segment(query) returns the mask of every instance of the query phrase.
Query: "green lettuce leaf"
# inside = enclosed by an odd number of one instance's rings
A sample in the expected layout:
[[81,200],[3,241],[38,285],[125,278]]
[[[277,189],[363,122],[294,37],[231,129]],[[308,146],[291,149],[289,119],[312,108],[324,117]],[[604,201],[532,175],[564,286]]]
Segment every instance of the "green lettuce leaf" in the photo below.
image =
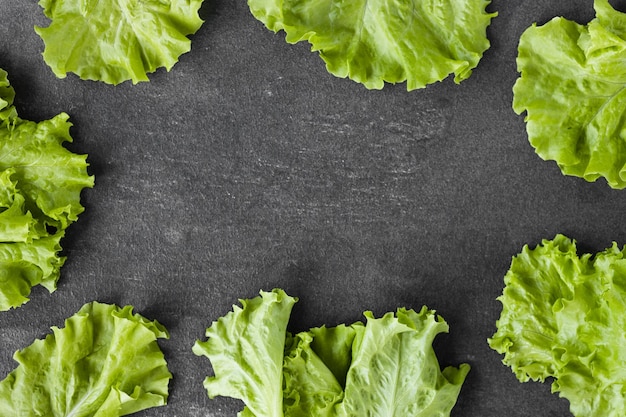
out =
[[353,347],[352,363],[347,375],[345,399],[340,406],[339,415],[353,417],[368,415],[373,417],[398,416],[410,417],[449,416],[451,411],[457,400],[461,387],[470,368],[469,364],[462,364],[459,368],[447,367],[441,372],[437,358],[432,346],[435,335],[448,332],[448,324],[440,317],[436,317],[435,312],[423,306],[419,314],[413,310],[399,309],[396,314],[388,313],[377,320],[370,312],[366,312],[367,324],[358,330]]
[[289,296],[282,289],[269,292],[260,291],[260,296],[246,300],[240,300],[242,307],[234,306],[232,311],[212,324],[206,331],[207,341],[196,341],[193,347],[194,354],[208,357],[212,364],[215,376],[206,378],[204,384],[210,398],[220,395],[241,399],[246,403],[246,409],[242,412],[242,416],[282,416],[282,369],[286,335],[286,329],[291,310],[297,299]]
[[333,374],[339,384],[344,388],[346,383],[347,374],[352,361],[352,347],[357,330],[361,328],[363,323],[357,322],[348,326],[344,324],[337,326],[328,328],[324,326],[310,329],[307,333],[312,335],[311,348],[320,358]]
[[17,190],[17,182],[12,179],[15,171],[12,167],[0,172],[0,242],[30,242],[34,239],[45,233],[45,230],[37,230],[40,225],[25,208],[25,197]]
[[93,302],[84,306],[73,316],[66,320],[64,328],[52,327],[53,333],[22,350],[15,353],[14,358],[19,364],[0,384],[0,408],[4,415],[27,417],[43,416],[52,417],[82,416],[111,417],[123,416],[166,403],[168,395],[168,383],[172,376],[168,370],[164,356],[156,342],[157,338],[169,338],[166,329],[156,321],[151,322],[137,314],[133,314],[131,306],[121,307]]
[[506,285],[500,298],[503,308],[497,324],[497,331],[489,341],[489,345],[504,356],[503,362],[510,367],[520,381],[554,379],[551,389],[569,400],[571,413],[577,417],[594,416],[616,417],[626,415],[626,340],[623,335],[626,324],[626,252],[615,245],[593,256],[589,254],[578,256],[575,242],[562,235],[558,235],[552,240],[545,240],[533,250],[527,246],[514,258],[504,280]]
[[55,290],[65,258],[58,255],[61,250],[60,241],[69,225],[76,221],[85,208],[80,203],[80,193],[84,188],[93,186],[94,178],[87,173],[86,156],[74,154],[64,147],[63,143],[72,141],[69,131],[71,126],[67,114],[62,113],[52,119],[37,123],[20,119],[12,104],[14,93],[4,71],[0,70],[0,309],[4,311],[21,305],[26,302],[33,286],[42,285],[51,292]]
[[15,93],[9,82],[7,72],[0,68],[0,126],[4,125],[9,119],[13,119],[17,117],[16,111],[13,105],[13,101],[15,96]]
[[[329,417],[337,415],[335,408],[343,398],[343,387],[322,357],[312,346],[313,342],[331,347],[335,351],[332,340],[327,340],[322,336],[314,337],[311,332],[303,332],[291,337],[285,353],[283,373],[284,380],[283,393],[283,410],[285,416],[308,416]],[[348,348],[341,353],[344,355],[350,352],[350,346],[343,345],[339,348]],[[354,330],[349,327],[344,327],[353,333],[352,338],[354,338]]]
[[39,0],[45,14],[52,21],[48,27],[37,27],[36,31],[45,42],[44,59],[59,78],[64,78],[68,72],[76,73],[81,79],[98,80],[111,84],[118,84],[129,79],[134,83],[148,80],[147,74],[163,66],[169,71],[178,60],[179,56],[191,50],[191,42],[187,36],[196,32],[203,23],[198,14],[203,0]]
[[84,187],[93,187],[93,177],[87,174],[86,156],[73,153],[64,147],[63,143],[72,141],[69,131],[71,125],[68,114],[62,113],[51,119],[37,123],[20,119],[5,129],[0,128],[0,172],[9,169],[14,171],[12,178],[16,181],[25,201],[26,208],[47,225],[63,230],[78,219],[78,215],[84,211],[84,207],[80,204],[80,193]]
[[594,0],[596,18],[584,26],[563,18],[556,18],[542,26],[533,25],[524,32],[520,39],[517,64],[520,75],[514,86],[513,109],[519,114],[526,112],[527,133],[531,144],[542,159],[555,161],[564,174],[583,178],[588,181],[594,181],[601,177],[605,178],[610,187],[620,189],[626,188],[626,149],[624,136],[626,107],[626,15],[613,9],[608,0]]
[[61,249],[60,240],[64,236],[63,232],[58,232],[54,235],[40,237],[28,243],[19,242],[5,243],[0,243],[0,310],[4,311],[20,306],[28,301],[32,286],[41,285],[50,292],[55,291],[60,274],[60,270],[67,258],[59,255]]
[[285,30],[287,43],[295,43],[305,40],[312,44],[312,51],[319,51],[328,71],[339,78],[348,77],[370,89],[382,89],[385,82],[394,83],[407,81],[407,90],[414,90],[443,79],[453,72],[457,83],[469,77],[484,53],[490,46],[485,30],[497,13],[486,13],[489,0],[405,1],[369,2],[362,0],[352,2],[332,0],[317,1],[307,0],[247,0],[252,14],[274,32]]
[[290,311],[296,299],[289,297],[281,290],[273,290],[251,300],[242,301],[243,308],[238,308],[213,324],[207,331],[208,341],[194,344],[194,353],[210,358],[216,376],[207,378],[205,384],[211,398],[217,395],[231,396],[243,400],[246,406],[241,416],[333,417],[382,416],[412,417],[449,416],[469,369],[469,365],[463,363],[459,368],[449,367],[441,371],[432,345],[435,335],[449,330],[447,324],[431,310],[425,307],[418,313],[412,310],[402,309],[377,319],[369,312],[365,312],[366,324],[357,322],[349,326],[343,325],[331,328],[321,327],[293,335],[285,333]]

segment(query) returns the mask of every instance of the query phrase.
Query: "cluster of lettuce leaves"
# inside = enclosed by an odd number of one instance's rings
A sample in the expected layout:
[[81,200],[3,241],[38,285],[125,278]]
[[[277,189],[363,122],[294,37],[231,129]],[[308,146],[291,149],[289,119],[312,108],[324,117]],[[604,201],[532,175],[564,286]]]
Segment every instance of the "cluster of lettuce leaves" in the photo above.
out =
[[295,43],[306,40],[325,62],[327,70],[335,76],[343,78],[347,77],[372,89],[382,89],[385,82],[394,83],[405,82],[408,90],[423,88],[427,85],[442,80],[454,72],[457,84],[468,78],[490,45],[486,35],[486,30],[495,14],[485,12],[490,0],[458,0],[450,1],[396,0],[370,3],[366,0],[345,1],[331,0],[318,1],[308,0],[247,0],[252,14],[274,33],[284,29],[287,43]]
[[[372,3],[365,0],[347,2],[334,0],[310,1],[249,0],[248,4],[253,15],[273,31],[285,30],[287,42],[310,41],[313,51],[319,51],[329,72],[339,77],[348,77],[373,89],[381,89],[385,82],[395,83],[407,81],[407,90],[419,89],[454,74],[457,83],[469,77],[490,45],[485,32],[495,14],[485,12],[490,0],[463,0],[432,2],[416,0]],[[58,77],[65,77],[69,71],[83,79],[98,80],[114,85],[130,79],[134,83],[148,80],[147,74],[163,66],[169,71],[182,55],[192,48],[188,36],[196,32],[203,23],[197,12],[204,0],[39,0],[44,12],[51,22],[48,27],[35,29],[45,43],[44,60]]]
[[168,395],[168,385],[172,376],[168,369],[164,356],[157,343],[157,339],[170,337],[165,328],[159,323],[133,313],[131,305],[123,308],[111,305],[93,302],[83,306],[76,314],[66,320],[64,328],[52,327],[53,332],[46,337],[15,353],[14,358],[19,364],[0,384],[0,409],[5,416],[35,417],[40,416],[55,417],[78,416],[118,417],[130,414],[152,407],[165,405]]
[[298,299],[288,296],[283,290],[275,289],[270,292],[260,292],[260,296],[241,301],[241,307],[235,305],[233,310],[213,323],[206,331],[207,341],[196,341],[193,350],[196,355],[209,357],[215,376],[207,377],[204,384],[210,397],[227,396],[243,400],[246,408],[238,415],[248,417],[308,417],[389,416],[406,417],[449,416],[470,367],[466,363],[457,367],[448,367],[441,371],[432,344],[435,335],[448,331],[448,326],[443,319],[424,306],[420,312],[404,309],[375,318],[370,311],[365,313],[366,323],[315,328],[293,335],[286,330],[292,307]]
[[552,240],[545,240],[533,250],[527,246],[513,259],[505,278],[505,288],[499,299],[504,307],[497,323],[497,331],[489,341],[489,345],[504,356],[503,362],[510,367],[520,381],[553,379],[552,391],[569,400],[571,413],[577,417],[605,416],[614,417],[626,415],[626,336],[626,250],[618,248],[616,244],[600,253],[578,256],[575,241],[559,234]]
[[526,111],[527,132],[531,144],[542,159],[555,161],[564,174],[580,177],[592,182],[603,176],[611,188],[622,189],[626,187],[626,120],[624,116],[626,107],[626,14],[616,11],[607,0],[594,0],[596,16],[588,25],[580,25],[559,16],[542,26],[533,25],[524,32],[520,39],[517,65],[521,74],[514,86],[513,109],[520,114]]
[[178,60],[179,56],[191,50],[191,42],[188,36],[196,32],[203,22],[197,13],[203,0],[40,0],[40,4],[51,23],[47,28],[37,27],[36,31],[45,42],[44,60],[59,78],[65,77],[68,72],[73,72],[83,79],[96,80],[111,84],[118,84],[129,79],[134,83],[148,80],[147,73],[154,72],[157,68],[164,67],[169,71]]
[[0,69],[0,312],[19,306],[26,302],[33,286],[42,285],[51,292],[55,290],[65,258],[59,255],[61,249],[60,242],[68,226],[77,220],[78,216],[85,209],[80,203],[80,193],[86,187],[93,187],[94,178],[87,173],[86,156],[72,153],[62,143],[72,141],[69,131],[71,125],[67,114],[62,113],[51,119],[37,123],[19,118],[13,103],[15,93],[8,80],[6,71]]

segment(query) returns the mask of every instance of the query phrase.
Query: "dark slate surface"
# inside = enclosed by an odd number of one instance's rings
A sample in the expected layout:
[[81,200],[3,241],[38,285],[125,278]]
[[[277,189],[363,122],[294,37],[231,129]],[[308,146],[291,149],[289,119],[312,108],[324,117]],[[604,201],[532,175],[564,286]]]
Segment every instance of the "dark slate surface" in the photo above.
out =
[[596,252],[615,242],[626,243],[626,192],[562,175],[554,163],[541,161],[527,142],[523,119],[511,110],[517,42],[522,31],[533,22],[544,23],[558,14],[584,23],[593,17],[592,1],[493,1],[488,10],[500,12],[488,30],[492,45],[470,79],[457,86],[450,79],[409,94],[402,84],[371,92],[352,81],[331,76],[307,44],[289,45],[252,18],[244,1],[207,1],[201,11],[205,24],[192,39],[192,50],[169,72],[158,70],[147,84],[110,86],[75,78],[56,79],[40,57],[44,47],[32,26],[48,24],[35,0],[1,0],[0,5],[0,67],[6,69],[17,93],[16,103],[22,118],[40,121],[63,111],[71,115],[74,152],[87,153],[97,186],[82,193],[86,210],[62,242],[68,259],[55,294],[36,288],[25,307],[0,314],[0,374],[2,378],[16,366],[10,357],[92,300],[135,306],[136,311],[167,326],[172,338],[161,343],[174,375],[169,406],[136,414],[142,416],[234,416],[241,406],[236,400],[208,399],[201,382],[210,369],[207,360],[193,356],[191,346],[211,322],[227,312],[238,298],[255,296],[259,290],[281,287],[300,299],[289,327],[292,331],[359,320],[364,309],[379,315],[402,306],[417,309],[425,304],[437,310],[450,324],[451,332],[436,339],[436,347],[442,366],[468,362],[473,366],[453,413],[454,417],[568,416],[568,403],[551,394],[548,384],[519,383],[485,342],[493,334],[501,306],[497,301],[512,255],[560,232],[578,240],[582,250]]

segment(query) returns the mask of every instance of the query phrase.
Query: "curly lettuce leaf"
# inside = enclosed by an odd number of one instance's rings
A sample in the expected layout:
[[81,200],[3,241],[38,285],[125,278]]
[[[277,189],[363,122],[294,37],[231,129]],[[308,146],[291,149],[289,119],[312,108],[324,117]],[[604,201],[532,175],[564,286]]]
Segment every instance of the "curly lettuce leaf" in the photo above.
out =
[[353,347],[353,357],[351,366],[348,372],[345,391],[345,399],[340,406],[339,415],[353,417],[366,415],[375,416],[404,416],[425,417],[435,415],[448,417],[457,400],[461,387],[470,368],[469,364],[462,364],[459,368],[447,367],[441,372],[437,358],[432,346],[435,335],[448,332],[448,324],[440,317],[436,317],[435,312],[423,306],[419,313],[413,310],[399,309],[396,314],[388,313],[377,320],[371,313],[366,312],[367,323],[357,333]]
[[17,117],[16,111],[13,105],[13,101],[15,96],[15,93],[9,82],[7,72],[0,68],[0,126],[6,123],[9,119],[13,119]]
[[15,353],[14,358],[19,364],[0,384],[0,407],[5,415],[28,417],[43,416],[53,417],[82,416],[115,417],[131,414],[147,408],[164,405],[168,396],[168,383],[172,376],[168,370],[164,356],[157,343],[157,338],[169,338],[166,329],[156,321],[152,322],[137,314],[133,314],[131,306],[121,307],[93,302],[84,306],[65,322],[65,328],[52,327],[53,333],[22,350]]
[[[332,417],[336,415],[335,407],[343,400],[343,387],[339,382],[320,353],[313,348],[313,342],[327,346],[333,346],[332,341],[327,341],[322,335],[315,338],[311,332],[302,332],[292,337],[286,348],[283,371],[284,384],[283,389],[283,411],[285,416],[307,416]],[[343,353],[349,353],[351,346],[341,345],[340,348],[348,348]],[[353,333],[352,338],[354,338],[354,330],[349,327],[344,327]]]
[[556,18],[542,26],[533,25],[524,32],[520,39],[517,62],[518,70],[521,74],[514,86],[513,109],[519,114],[526,112],[525,119],[529,141],[541,159],[555,161],[564,174],[583,178],[591,182],[603,177],[611,188],[622,189],[626,187],[625,109],[626,105],[626,14],[616,11],[607,0],[594,0],[596,16],[586,27],[563,18]]
[[36,31],[45,43],[44,60],[59,78],[64,78],[69,71],[77,74],[81,79],[98,80],[111,84],[118,84],[129,79],[134,83],[148,80],[147,73],[154,72],[157,68],[164,67],[169,71],[178,60],[179,56],[191,50],[191,42],[187,36],[196,32],[203,22],[197,14],[203,0],[39,0],[44,12],[51,21],[49,27],[37,27]]
[[454,72],[457,84],[469,77],[490,44],[486,35],[486,29],[497,13],[488,13],[484,10],[491,1],[486,0],[406,1],[378,1],[374,2],[363,0],[349,2],[334,0],[315,1],[307,0],[247,0],[251,13],[269,29],[275,32],[285,30],[287,43],[295,43],[305,40],[312,44],[312,51],[319,51],[328,71],[339,78],[348,77],[370,89],[382,89],[385,82],[397,83],[406,81],[408,90],[423,88],[427,85],[442,80]]
[[[274,290],[272,299],[262,292],[260,297],[242,302],[244,309],[237,309],[215,323],[207,330],[208,342],[195,342],[194,353],[210,358],[216,376],[207,379],[209,396],[224,395],[242,399],[247,406],[240,416],[332,417],[381,416],[416,417],[449,416],[470,367],[465,363],[458,368],[449,367],[441,371],[432,346],[433,339],[437,334],[449,331],[446,322],[425,307],[418,313],[412,310],[402,309],[377,319],[369,312],[365,312],[366,324],[360,322],[330,328],[320,327],[293,335],[266,331],[270,323],[280,323],[280,328],[285,329],[291,307],[296,300],[289,297],[281,290]],[[264,313],[250,321],[245,313],[250,305]],[[275,298],[280,295],[288,301],[287,308],[277,308]],[[273,318],[269,308],[276,313]]]
[[74,154],[64,147],[63,143],[72,141],[69,131],[70,125],[67,114],[63,113],[49,120],[37,123],[20,119],[12,104],[14,93],[4,71],[0,70],[0,284],[0,312],[17,307],[26,302],[33,286],[40,285],[54,292],[65,258],[58,255],[61,250],[60,241],[69,225],[77,220],[84,208],[80,203],[80,192],[87,187],[93,187],[94,178],[87,173],[86,156]]
[[38,229],[39,224],[33,217],[31,213],[25,209],[25,197],[17,190],[17,182],[12,179],[15,170],[10,168],[0,172],[0,242],[29,242],[43,234],[45,230]]
[[85,210],[80,201],[80,193],[84,188],[93,186],[93,177],[87,174],[86,156],[73,153],[64,147],[63,143],[72,141],[69,131],[71,125],[68,114],[62,113],[53,118],[39,123],[22,120],[12,124],[6,129],[0,129],[0,172],[9,169],[14,171],[13,177],[25,199],[27,209],[47,224],[56,228],[64,229],[77,220],[79,214]]
[[[432,344],[436,335],[448,331],[448,326],[441,317],[435,317],[435,312],[425,307],[419,312],[401,308],[394,314],[389,312],[380,318],[375,318],[371,312],[365,312],[366,324],[356,323],[352,325],[328,329],[323,328],[301,333],[295,336],[296,343],[287,351],[285,361],[285,415],[295,417],[324,416],[359,417],[365,415],[376,417],[396,416],[411,417],[448,416],[456,402],[462,385],[470,368],[468,364],[462,364],[459,368],[449,367],[441,371]],[[336,357],[345,363],[345,358],[349,358],[348,368],[334,366]]]
[[40,237],[28,243],[20,242],[0,243],[0,310],[4,311],[18,307],[27,302],[32,288],[37,285],[41,285],[50,292],[56,290],[61,268],[65,262],[66,257],[58,255],[61,250],[60,240],[64,236],[63,232],[59,232],[54,235]]
[[624,333],[626,326],[626,250],[617,248],[617,244],[593,256],[589,254],[578,256],[575,241],[558,234],[553,240],[545,240],[533,250],[527,246],[514,258],[504,280],[506,285],[499,299],[503,306],[496,333],[489,340],[489,345],[504,356],[503,363],[510,367],[520,381],[554,379],[551,389],[569,400],[572,414],[578,417],[595,416],[618,417],[626,414],[626,348]]
[[234,306],[232,311],[212,324],[206,331],[207,341],[198,341],[194,344],[193,351],[196,355],[205,356],[211,361],[215,376],[206,378],[204,384],[210,398],[220,395],[241,399],[246,403],[246,408],[240,415],[262,417],[282,416],[282,372],[287,323],[293,306],[298,299],[288,296],[282,289],[269,292],[260,291],[260,296],[251,299],[241,300],[241,307]]

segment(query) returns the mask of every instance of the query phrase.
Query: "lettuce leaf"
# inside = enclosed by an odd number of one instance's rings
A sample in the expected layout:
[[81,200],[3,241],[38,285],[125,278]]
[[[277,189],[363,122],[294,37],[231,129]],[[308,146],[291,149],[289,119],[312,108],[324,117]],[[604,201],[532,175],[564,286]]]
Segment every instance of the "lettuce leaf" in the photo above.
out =
[[449,330],[443,319],[424,306],[419,313],[402,308],[376,319],[371,312],[365,312],[366,324],[359,322],[330,328],[322,327],[292,335],[285,332],[291,308],[297,300],[288,296],[281,290],[276,289],[269,293],[262,292],[260,297],[242,301],[243,308],[238,308],[212,324],[207,331],[208,341],[195,343],[193,350],[196,354],[209,357],[216,376],[207,378],[205,384],[211,398],[220,395],[235,397],[244,401],[246,407],[240,415],[247,417],[257,416],[318,417],[396,416],[409,417],[449,416],[470,367],[466,364],[441,371],[431,343],[436,335]]
[[504,356],[503,362],[510,367],[520,381],[554,379],[551,389],[570,401],[570,411],[577,417],[594,416],[616,417],[626,415],[626,372],[626,341],[623,336],[626,325],[626,250],[618,248],[615,243],[609,248],[593,256],[589,254],[578,256],[575,241],[558,234],[553,240],[545,240],[533,250],[526,245],[520,254],[513,258],[511,266],[504,279],[506,285],[499,299],[503,306],[496,333],[489,340],[489,345]]
[[626,188],[626,149],[622,132],[625,128],[626,88],[626,15],[613,9],[608,0],[594,0],[596,16],[588,25],[584,26],[563,18],[556,18],[542,26],[533,25],[524,32],[520,39],[517,62],[518,69],[521,74],[514,86],[513,109],[519,114],[526,112],[527,133],[531,144],[542,159],[555,161],[564,174],[583,178],[588,181],[594,181],[601,177],[605,178],[609,186],[616,189]]
[[311,348],[320,358],[333,374],[339,384],[345,388],[347,374],[352,361],[352,347],[358,329],[364,326],[359,321],[348,326],[344,324],[328,328],[324,326],[310,329],[307,333],[312,337],[311,344]]
[[354,417],[368,415],[373,417],[398,416],[407,416],[424,417],[436,415],[441,416],[449,416],[460,392],[461,387],[470,368],[469,364],[462,364],[459,368],[447,367],[441,372],[432,344],[436,334],[448,332],[448,324],[440,317],[436,317],[435,312],[424,306],[419,313],[413,310],[399,309],[396,314],[388,313],[377,320],[370,312],[366,312],[367,324],[363,327],[359,327],[353,344],[352,363],[347,375],[344,401],[340,405],[339,415]]
[[207,341],[197,341],[192,348],[196,355],[205,356],[211,360],[215,376],[206,378],[204,384],[210,398],[220,395],[241,399],[246,403],[246,409],[242,412],[242,416],[282,416],[282,367],[287,325],[291,310],[297,299],[289,296],[282,289],[269,292],[260,292],[260,296],[247,300],[240,300],[242,307],[233,306],[233,311],[212,324],[206,331]]
[[15,93],[9,82],[7,72],[0,68],[0,126],[4,125],[9,119],[14,119],[17,117],[17,113],[13,105],[13,101],[15,96]]
[[484,53],[490,46],[485,30],[497,13],[486,13],[489,0],[403,1],[369,2],[362,0],[349,2],[333,0],[316,1],[308,0],[247,0],[251,13],[269,29],[275,32],[285,30],[287,43],[295,43],[305,40],[310,42],[313,51],[319,51],[328,71],[339,78],[348,77],[370,89],[382,89],[385,82],[394,83],[407,81],[407,90],[414,90],[443,79],[453,72],[457,83],[469,77]]
[[25,197],[19,191],[17,187],[17,181],[13,180],[15,171],[12,167],[0,172],[0,242],[32,242],[33,238],[43,234],[45,230],[36,230],[41,225],[33,217],[31,213],[25,209]]
[[66,258],[59,255],[61,249],[60,240],[64,236],[62,231],[53,235],[39,237],[28,243],[20,242],[0,243],[0,310],[4,311],[21,306],[29,300],[28,296],[34,286],[41,285],[50,292],[55,291],[60,274],[60,269],[65,262]]
[[98,80],[111,84],[118,84],[129,79],[134,83],[148,80],[147,74],[163,66],[169,71],[178,60],[179,56],[192,48],[188,36],[196,32],[203,23],[198,14],[203,0],[39,0],[44,12],[51,22],[47,28],[37,27],[36,31],[45,42],[44,60],[59,78],[64,78],[68,72],[76,73],[81,79]]
[[94,178],[87,173],[86,155],[73,154],[62,145],[72,141],[69,131],[71,126],[67,114],[62,113],[52,119],[37,123],[20,119],[12,103],[15,94],[7,79],[6,72],[0,70],[0,307],[1,311],[20,306],[27,301],[32,287],[41,284],[51,292],[55,290],[65,258],[58,255],[61,250],[60,241],[69,225],[76,221],[84,209],[80,202],[81,189],[94,186]]
[[93,177],[87,175],[86,156],[72,153],[63,146],[63,142],[72,142],[69,130],[71,126],[68,114],[62,113],[51,119],[37,123],[20,119],[5,129],[0,129],[0,172],[9,169],[13,170],[12,178],[16,181],[25,201],[26,208],[47,225],[60,229],[64,229],[77,220],[79,214],[85,210],[80,203],[80,193],[84,187],[93,187]]
[[[284,379],[283,398],[283,408],[285,416],[310,416],[329,417],[337,415],[336,407],[340,404],[344,397],[344,387],[348,369],[336,368],[334,373],[332,363],[336,363],[335,357],[351,359],[351,346],[355,336],[355,329],[351,326],[343,326],[339,328],[320,328],[321,332],[314,332],[318,329],[299,333],[294,336],[289,335],[285,354],[283,372]],[[346,343],[340,339],[334,338],[332,334],[345,338]],[[342,377],[344,385],[339,381]]]
[[43,416],[53,417],[80,416],[114,417],[126,415],[151,407],[165,405],[168,395],[168,383],[172,376],[168,370],[164,356],[156,342],[157,338],[169,338],[166,329],[156,321],[151,322],[137,314],[133,314],[131,306],[121,307],[93,302],[84,306],[65,322],[65,328],[52,327],[53,333],[22,350],[15,353],[14,358],[19,364],[0,384],[0,407],[5,415],[28,417]]

